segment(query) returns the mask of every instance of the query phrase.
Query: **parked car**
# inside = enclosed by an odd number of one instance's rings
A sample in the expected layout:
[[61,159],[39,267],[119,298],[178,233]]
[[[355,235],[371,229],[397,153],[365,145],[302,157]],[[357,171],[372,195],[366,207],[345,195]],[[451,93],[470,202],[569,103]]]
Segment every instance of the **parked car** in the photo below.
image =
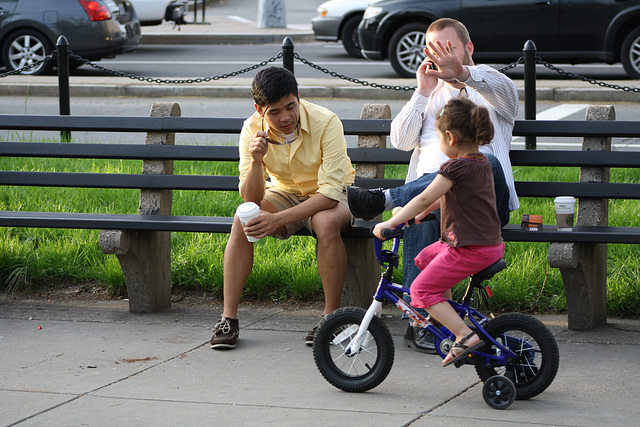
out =
[[362,55],[358,38],[358,24],[359,24],[364,12],[371,0],[329,0],[319,6],[317,10],[318,16],[312,19],[312,28],[314,32],[316,40],[325,41],[336,41],[341,40],[345,49],[349,55],[358,58],[362,58]]
[[188,0],[130,0],[133,4],[140,22],[142,26],[148,26],[159,25],[164,21],[172,21],[179,25],[184,24],[188,9]]
[[450,17],[460,20],[468,29],[475,47],[474,59],[478,62],[491,63],[510,63],[522,56],[522,50],[527,40],[532,40],[537,48],[539,57],[548,62],[577,64],[581,63],[602,62],[611,64],[621,62],[628,76],[635,79],[640,78],[640,0],[613,1],[609,0],[562,0],[546,1],[526,0],[382,0],[371,4],[366,10],[359,26],[359,39],[363,53],[366,58],[379,60],[388,58],[395,71],[402,77],[412,77],[424,57],[425,31],[431,22],[441,17]]
[[[50,0],[1,0],[0,5],[0,40],[2,65],[9,71],[19,69],[43,59],[53,51],[60,35],[64,35],[69,43],[69,49],[74,53],[88,60],[96,60],[133,50],[138,46],[141,36],[140,26],[131,3],[127,0],[56,0],[55,8],[51,6]],[[54,65],[54,61],[47,61],[20,73],[36,75],[50,72]],[[72,66],[81,64],[75,61]]]

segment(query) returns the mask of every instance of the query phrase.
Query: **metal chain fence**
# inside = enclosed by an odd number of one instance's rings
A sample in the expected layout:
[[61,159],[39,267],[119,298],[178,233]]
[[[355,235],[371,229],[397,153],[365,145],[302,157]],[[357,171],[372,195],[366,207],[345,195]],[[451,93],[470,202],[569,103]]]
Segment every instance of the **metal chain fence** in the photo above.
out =
[[540,58],[536,56],[536,63],[542,64],[547,68],[558,73],[567,77],[580,80],[595,85],[607,88],[618,90],[622,90],[628,92],[640,92],[640,88],[636,87],[622,86],[615,84],[611,84],[602,82],[572,73],[555,66],[550,63],[544,61]]
[[[74,61],[74,64],[87,65],[102,72],[116,76],[153,83],[166,84],[191,84],[221,80],[243,74],[268,65],[282,58],[282,51],[277,55],[248,67],[229,73],[213,76],[189,79],[166,79],[145,77],[110,69],[94,63],[79,56],[69,50],[69,58]],[[320,66],[294,53],[293,57],[306,65],[332,77],[369,87],[390,90],[409,91],[415,90],[415,86],[403,86],[380,84],[346,76]],[[602,82],[567,71],[543,60],[536,56],[536,62],[557,73],[566,77],[578,80],[602,87],[629,92],[640,92],[640,88],[619,85]],[[16,75],[32,69],[48,61],[56,60],[56,50],[51,54],[22,68],[0,74],[0,78]],[[503,73],[523,63],[523,56],[519,59],[497,70]]]
[[12,70],[4,73],[0,74],[0,78],[7,77],[13,75],[21,74],[25,71],[28,71],[40,65],[45,63],[47,61],[55,59],[55,51],[50,54],[46,56],[42,59],[36,61],[19,69]]

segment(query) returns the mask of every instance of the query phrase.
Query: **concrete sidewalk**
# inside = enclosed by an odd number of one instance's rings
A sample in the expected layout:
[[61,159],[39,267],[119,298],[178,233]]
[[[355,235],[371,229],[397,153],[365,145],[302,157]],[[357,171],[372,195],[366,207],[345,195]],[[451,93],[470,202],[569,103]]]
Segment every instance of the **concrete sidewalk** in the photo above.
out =
[[640,412],[637,402],[640,391],[640,321],[610,319],[606,327],[590,332],[568,331],[565,316],[540,316],[557,338],[561,354],[560,371],[551,386],[535,399],[514,402],[506,411],[496,411],[484,404],[481,385],[473,367],[442,368],[438,357],[414,352],[401,344],[405,325],[395,307],[386,307],[382,316],[395,337],[396,357],[392,372],[382,384],[368,393],[352,394],[333,388],[318,372],[310,349],[302,340],[321,312],[317,306],[241,305],[241,337],[237,349],[217,352],[208,347],[212,327],[222,309],[215,300],[179,300],[165,312],[146,315],[129,314],[127,301],[81,301],[13,300],[5,296],[0,298],[0,425],[41,426],[84,425],[116,426],[235,425],[281,426],[286,425],[330,426],[349,425],[384,426],[481,426],[536,425],[579,426],[636,425]]

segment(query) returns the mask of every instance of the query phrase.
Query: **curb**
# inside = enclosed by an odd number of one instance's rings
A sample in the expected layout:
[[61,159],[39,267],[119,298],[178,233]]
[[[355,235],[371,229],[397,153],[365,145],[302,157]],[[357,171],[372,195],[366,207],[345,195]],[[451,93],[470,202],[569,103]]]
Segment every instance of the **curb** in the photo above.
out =
[[[172,96],[187,97],[232,98],[245,98],[251,96],[249,85],[227,85],[215,86],[194,84],[190,85],[168,85],[128,83],[123,77],[123,84],[104,83],[98,84],[70,84],[70,96],[75,97],[168,97]],[[536,101],[561,102],[578,102],[605,103],[636,102],[640,101],[639,93],[618,90],[594,88],[589,89],[569,88],[555,88],[541,87],[536,90]],[[390,100],[408,100],[411,95],[411,91],[389,90],[370,87],[317,85],[308,85],[301,84],[300,89],[306,98],[340,98]],[[57,97],[59,93],[57,84],[4,83],[0,85],[0,93],[5,96],[26,96]],[[520,100],[524,99],[524,89],[518,88]]]

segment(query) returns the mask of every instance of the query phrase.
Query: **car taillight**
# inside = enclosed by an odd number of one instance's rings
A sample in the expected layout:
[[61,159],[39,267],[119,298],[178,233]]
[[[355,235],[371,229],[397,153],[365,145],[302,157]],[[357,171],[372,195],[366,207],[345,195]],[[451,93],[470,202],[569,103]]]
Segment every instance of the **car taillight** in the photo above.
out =
[[104,4],[94,0],[79,0],[89,17],[91,21],[100,21],[107,20],[111,19],[112,15],[110,11],[106,8]]

